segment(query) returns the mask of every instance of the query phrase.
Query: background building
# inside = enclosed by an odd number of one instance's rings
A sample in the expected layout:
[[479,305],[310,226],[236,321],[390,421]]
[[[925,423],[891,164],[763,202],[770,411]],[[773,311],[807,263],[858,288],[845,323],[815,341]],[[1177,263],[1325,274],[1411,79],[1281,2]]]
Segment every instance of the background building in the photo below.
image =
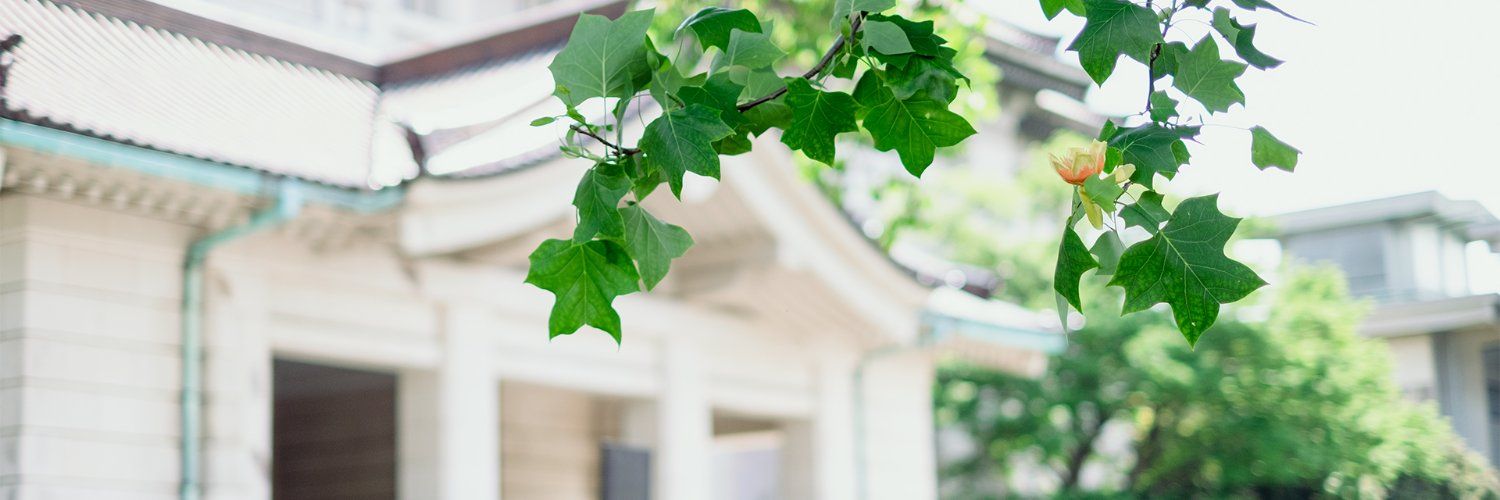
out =
[[1492,292],[1500,283],[1475,282],[1483,275],[1474,269],[1484,264],[1470,259],[1494,259],[1493,251],[1500,250],[1500,220],[1477,202],[1452,200],[1432,191],[1287,214],[1276,218],[1284,255],[1295,259],[1336,264],[1347,276],[1351,292],[1372,301],[1372,309],[1361,330],[1366,335],[1384,340],[1391,348],[1395,361],[1395,379],[1410,399],[1435,402],[1471,448],[1500,464],[1500,296]]

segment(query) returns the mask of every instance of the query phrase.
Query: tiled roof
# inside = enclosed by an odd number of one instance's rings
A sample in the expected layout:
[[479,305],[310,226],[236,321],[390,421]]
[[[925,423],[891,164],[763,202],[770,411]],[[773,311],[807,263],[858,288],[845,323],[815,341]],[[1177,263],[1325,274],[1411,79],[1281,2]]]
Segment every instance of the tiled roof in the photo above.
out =
[[5,89],[6,117],[232,165],[242,166],[347,187],[372,187],[372,179],[408,178],[414,170],[395,124],[377,119],[381,91],[372,83],[320,69],[295,64],[43,0],[0,0],[0,34],[21,34],[25,41],[15,50]]
[[[398,184],[418,174],[402,123],[418,131],[429,171],[450,178],[488,176],[538,163],[557,156],[556,140],[565,131],[560,122],[550,127],[528,127],[531,118],[561,113],[546,66],[580,10],[613,16],[623,12],[629,0],[565,0],[516,18],[514,25],[487,36],[383,65],[371,66],[140,0],[0,0],[0,37],[19,33],[25,40],[14,52],[0,110],[3,117],[192,157],[355,189],[368,189]],[[1025,64],[1047,58],[1035,39],[998,41],[1006,50],[1034,55]],[[1042,74],[1056,69],[1043,63]]]

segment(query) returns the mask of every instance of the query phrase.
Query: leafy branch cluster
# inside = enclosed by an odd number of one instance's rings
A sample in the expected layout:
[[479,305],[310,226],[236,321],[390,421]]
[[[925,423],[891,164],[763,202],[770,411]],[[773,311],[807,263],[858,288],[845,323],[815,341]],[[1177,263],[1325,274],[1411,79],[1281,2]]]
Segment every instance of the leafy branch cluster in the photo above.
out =
[[[581,16],[563,49],[549,67],[567,113],[534,121],[537,126],[564,119],[570,122],[561,149],[566,156],[593,161],[574,194],[578,221],[571,239],[544,241],[531,255],[527,281],[557,296],[549,321],[549,335],[563,335],[589,324],[620,340],[621,322],[612,304],[615,297],[654,288],[694,242],[684,229],[656,218],[639,204],[664,184],[679,199],[687,173],[718,179],[721,156],[750,152],[752,139],[776,128],[784,145],[824,164],[833,165],[838,135],[865,130],[880,151],[896,151],[907,170],[918,177],[932,163],[938,149],[955,145],[975,132],[970,123],[949,109],[965,76],[954,67],[955,50],[935,32],[932,21],[917,22],[886,12],[896,7],[896,0],[837,0],[829,28],[840,35],[814,65],[798,76],[782,77],[774,69],[787,53],[772,40],[773,24],[744,9],[704,8],[682,22],[671,36],[676,43],[696,43],[701,51],[678,51],[674,58],[660,53],[648,33],[655,11],[633,11],[614,20],[592,15]],[[634,116],[654,115],[633,147],[624,144],[624,126]],[[590,100],[603,103],[608,115],[594,119],[581,111]]]
[[[570,125],[560,148],[566,156],[592,161],[573,197],[578,222],[571,238],[544,241],[533,253],[527,281],[556,295],[548,329],[554,337],[590,324],[620,340],[621,324],[612,302],[617,296],[653,289],[694,242],[684,229],[656,218],[639,204],[663,184],[679,199],[687,173],[718,179],[721,156],[749,152],[753,137],[778,129],[781,143],[817,162],[834,166],[838,135],[865,131],[879,151],[895,151],[908,172],[920,178],[940,149],[953,146],[975,133],[974,127],[950,108],[965,77],[954,65],[957,50],[935,32],[933,21],[914,21],[891,13],[897,0],[834,0],[830,31],[839,35],[816,62],[799,76],[781,77],[774,69],[788,55],[772,35],[774,25],[746,9],[705,8],[688,17],[667,37],[679,47],[670,57],[660,52],[649,34],[655,11],[633,11],[614,20],[583,14],[549,68],[567,113],[535,120],[537,126],[565,119]],[[1122,55],[1148,66],[1150,94],[1141,118],[1106,124],[1094,145],[1053,160],[1064,180],[1075,185],[1074,209],[1062,236],[1054,278],[1059,312],[1080,307],[1079,282],[1085,272],[1113,276],[1109,284],[1125,288],[1125,313],[1168,303],[1182,332],[1191,344],[1215,321],[1221,304],[1237,301],[1265,283],[1249,268],[1224,256],[1223,247],[1239,222],[1219,212],[1215,197],[1192,198],[1169,212],[1155,183],[1158,176],[1170,179],[1191,159],[1185,142],[1197,139],[1203,120],[1178,111],[1183,98],[1196,101],[1207,114],[1223,113],[1246,99],[1235,81],[1250,66],[1267,70],[1281,63],[1254,47],[1256,26],[1239,22],[1237,14],[1262,9],[1286,14],[1265,0],[1176,0],[1164,7],[1121,0],[1040,0],[1049,19],[1067,11],[1087,20],[1070,47],[1096,84],[1108,80]],[[1252,133],[1252,162],[1262,168],[1294,169],[1300,152],[1256,126]],[[1212,19],[1213,32],[1191,44],[1169,40],[1175,21],[1189,11]],[[636,145],[625,145],[624,124],[651,115]],[[1086,217],[1100,234],[1087,246],[1074,226]],[[1121,232],[1139,226],[1150,237],[1126,248]],[[1221,58],[1217,37],[1234,51],[1239,60]],[[581,112],[590,101],[602,106],[598,116]]]
[[[1197,140],[1204,118],[1180,112],[1179,105],[1189,98],[1208,115],[1223,114],[1236,104],[1245,105],[1245,95],[1236,82],[1250,67],[1268,71],[1283,62],[1260,51],[1254,44],[1256,26],[1238,21],[1245,11],[1268,10],[1298,20],[1265,0],[1174,0],[1169,5],[1139,4],[1123,0],[1040,0],[1049,19],[1065,11],[1085,18],[1087,22],[1068,49],[1077,53],[1082,67],[1096,83],[1102,84],[1112,75],[1121,55],[1148,66],[1148,94],[1140,123],[1129,127],[1107,122],[1092,150],[1073,150],[1053,164],[1068,182],[1076,184],[1074,211],[1064,228],[1054,279],[1059,312],[1081,308],[1078,285],[1083,274],[1091,269],[1125,291],[1124,313],[1142,311],[1162,302],[1170,305],[1180,331],[1191,345],[1215,322],[1221,304],[1236,302],[1266,283],[1249,268],[1225,256],[1224,247],[1240,221],[1225,215],[1217,209],[1217,195],[1189,198],[1168,212],[1156,182],[1158,177],[1170,179],[1191,160],[1186,142]],[[1251,128],[1251,162],[1261,169],[1278,168],[1292,172],[1301,153],[1260,126]],[[1213,30],[1190,44],[1169,38],[1177,22],[1189,19],[1211,25]],[[1086,217],[1098,234],[1092,246],[1085,244],[1074,226]],[[1149,237],[1126,248],[1120,235],[1129,228],[1140,227]],[[1238,60],[1222,58],[1219,39],[1233,51]]]

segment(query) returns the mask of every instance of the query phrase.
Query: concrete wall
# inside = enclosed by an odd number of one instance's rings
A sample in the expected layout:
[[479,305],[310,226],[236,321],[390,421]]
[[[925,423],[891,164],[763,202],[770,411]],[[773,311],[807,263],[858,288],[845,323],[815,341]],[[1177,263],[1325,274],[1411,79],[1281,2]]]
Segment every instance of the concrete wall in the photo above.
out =
[[932,359],[918,354],[906,353],[875,359],[868,364],[864,383],[866,420],[864,439],[866,443],[868,498],[874,500],[919,500],[936,498],[936,476],[931,387],[933,383]]
[[[829,500],[853,499],[852,360],[860,356],[856,341],[837,332],[784,332],[750,319],[660,297],[629,297],[618,302],[632,335],[623,346],[591,333],[549,341],[544,334],[550,296],[522,283],[517,271],[451,261],[406,263],[382,246],[322,250],[277,231],[242,240],[214,254],[209,263],[204,464],[208,500],[269,499],[272,473],[272,356],[398,373],[398,498],[426,499],[559,498],[594,498],[598,440],[617,431],[600,422],[599,395],[653,402],[657,415],[635,419],[673,430],[646,437],[672,465],[657,481],[700,477],[677,492],[707,491],[713,443],[711,420],[716,409],[795,424],[789,427],[787,464],[805,464],[808,476],[783,475],[791,489]],[[201,230],[163,220],[6,190],[0,194],[0,499],[175,499],[178,471],[179,286],[182,251]],[[872,499],[921,499],[935,495],[930,408],[931,363],[921,356],[899,355],[875,361],[867,375],[867,451]],[[581,400],[558,391],[530,392],[521,385],[502,390],[499,381],[542,382],[594,394]]]
[[23,500],[62,499],[174,499],[178,476],[177,437],[179,371],[177,313],[181,254],[192,233],[187,226],[9,192],[0,193],[0,498]]
[[1498,455],[1492,448],[1491,428],[1492,421],[1483,352],[1488,347],[1500,346],[1500,330],[1486,328],[1435,334],[1433,343],[1436,362],[1439,395],[1438,400],[1442,412],[1449,417],[1455,430],[1472,449],[1494,461]]

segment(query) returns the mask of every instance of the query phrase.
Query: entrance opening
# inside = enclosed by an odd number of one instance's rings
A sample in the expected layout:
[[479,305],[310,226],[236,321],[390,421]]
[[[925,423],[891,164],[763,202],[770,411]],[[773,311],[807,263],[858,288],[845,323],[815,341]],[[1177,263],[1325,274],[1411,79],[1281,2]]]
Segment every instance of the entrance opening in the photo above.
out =
[[763,500],[783,497],[783,452],[785,435],[778,421],[716,412],[713,422],[713,467],[712,486],[716,498],[727,500]]
[[280,500],[327,499],[394,500],[396,496],[396,376],[388,374],[276,359],[273,366],[273,498]]

